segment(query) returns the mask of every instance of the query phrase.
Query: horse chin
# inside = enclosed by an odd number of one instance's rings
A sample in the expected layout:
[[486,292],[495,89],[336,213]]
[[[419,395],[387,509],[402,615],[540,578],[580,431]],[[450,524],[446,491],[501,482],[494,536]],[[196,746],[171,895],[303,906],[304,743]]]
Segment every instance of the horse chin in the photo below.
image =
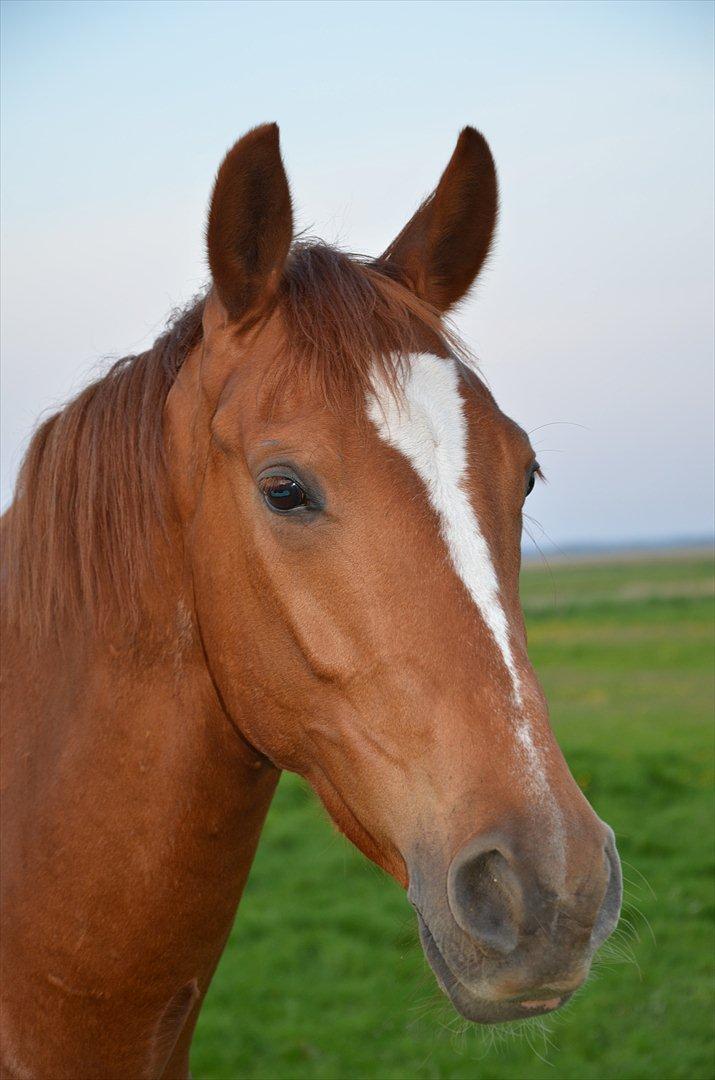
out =
[[466,1019],[475,1023],[490,1025],[524,1020],[542,1016],[558,1009],[572,996],[572,992],[540,1000],[522,1000],[492,1001],[478,997],[463,984],[453,972],[436,943],[424,919],[418,914],[419,931],[423,950],[440,987],[456,1010]]

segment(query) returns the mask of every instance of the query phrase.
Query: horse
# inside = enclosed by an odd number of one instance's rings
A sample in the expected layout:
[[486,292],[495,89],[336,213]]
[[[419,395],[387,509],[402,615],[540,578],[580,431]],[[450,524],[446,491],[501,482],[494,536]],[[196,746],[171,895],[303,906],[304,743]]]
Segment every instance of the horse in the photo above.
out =
[[210,285],[145,353],[123,359],[38,428],[23,461],[13,502],[3,519],[3,1077],[188,1078],[189,1050],[199,1011],[231,928],[281,770],[304,776],[348,840],[402,885],[415,912],[423,950],[441,989],[467,1020],[489,1024],[547,1014],[565,1003],[587,977],[592,957],[620,917],[621,877],[613,832],[596,815],[574,780],[551,731],[546,702],[530,663],[519,595],[521,509],[540,471],[526,432],[500,411],[448,316],[467,293],[489,254],[498,213],[497,169],[483,135],[465,127],[437,186],[380,258],[359,257],[294,235],[292,203],[275,124],[247,132],[228,152],[214,180],[206,233]]

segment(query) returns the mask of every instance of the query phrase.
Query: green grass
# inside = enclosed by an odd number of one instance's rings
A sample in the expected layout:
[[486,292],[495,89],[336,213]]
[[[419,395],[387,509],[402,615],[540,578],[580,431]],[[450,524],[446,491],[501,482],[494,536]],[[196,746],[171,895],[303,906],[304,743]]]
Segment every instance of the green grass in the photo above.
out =
[[192,1058],[195,1080],[245,1078],[476,1078],[708,1080],[715,1075],[713,1052],[713,853],[713,633],[712,564],[694,557],[616,563],[556,565],[552,572],[528,567],[522,577],[531,653],[550,700],[554,726],[574,774],[596,809],[616,829],[627,885],[622,924],[586,986],[559,1015],[518,1028],[480,1029],[460,1022],[440,994],[421,954],[412,913],[401,890],[337,835],[310,792],[292,775],[280,783],[235,927],[200,1020]]

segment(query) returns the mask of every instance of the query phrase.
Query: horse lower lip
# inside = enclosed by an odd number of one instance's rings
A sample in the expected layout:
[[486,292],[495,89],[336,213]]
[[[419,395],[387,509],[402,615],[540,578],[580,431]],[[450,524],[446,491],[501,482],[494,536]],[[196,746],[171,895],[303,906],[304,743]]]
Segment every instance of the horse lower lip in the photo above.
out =
[[523,1019],[528,1013],[549,1012],[558,1008],[572,996],[570,992],[556,996],[533,999],[519,1000],[514,998],[500,1002],[475,997],[454,974],[435,942],[428,925],[418,910],[418,918],[423,945],[427,957],[441,987],[457,1010],[471,1022],[493,1024]]

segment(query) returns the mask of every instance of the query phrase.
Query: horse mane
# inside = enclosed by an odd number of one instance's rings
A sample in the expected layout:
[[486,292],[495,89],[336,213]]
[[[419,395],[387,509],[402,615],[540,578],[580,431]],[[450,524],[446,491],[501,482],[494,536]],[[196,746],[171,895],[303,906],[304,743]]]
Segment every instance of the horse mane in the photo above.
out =
[[[3,599],[6,617],[15,628],[38,640],[68,625],[89,626],[100,633],[110,618],[136,632],[142,612],[142,589],[150,574],[155,580],[167,556],[158,549],[167,519],[163,424],[164,402],[184,361],[202,339],[203,295],[171,318],[166,330],[148,351],[123,358],[36,429],[20,469],[13,502],[3,521],[5,560]],[[293,245],[277,297],[286,328],[288,346],[271,374],[274,393],[280,394],[290,379],[300,378],[333,409],[344,403],[346,390],[364,401],[377,362],[389,384],[397,389],[409,354],[424,350],[426,340],[465,358],[464,348],[434,311],[373,263],[316,241]]]

